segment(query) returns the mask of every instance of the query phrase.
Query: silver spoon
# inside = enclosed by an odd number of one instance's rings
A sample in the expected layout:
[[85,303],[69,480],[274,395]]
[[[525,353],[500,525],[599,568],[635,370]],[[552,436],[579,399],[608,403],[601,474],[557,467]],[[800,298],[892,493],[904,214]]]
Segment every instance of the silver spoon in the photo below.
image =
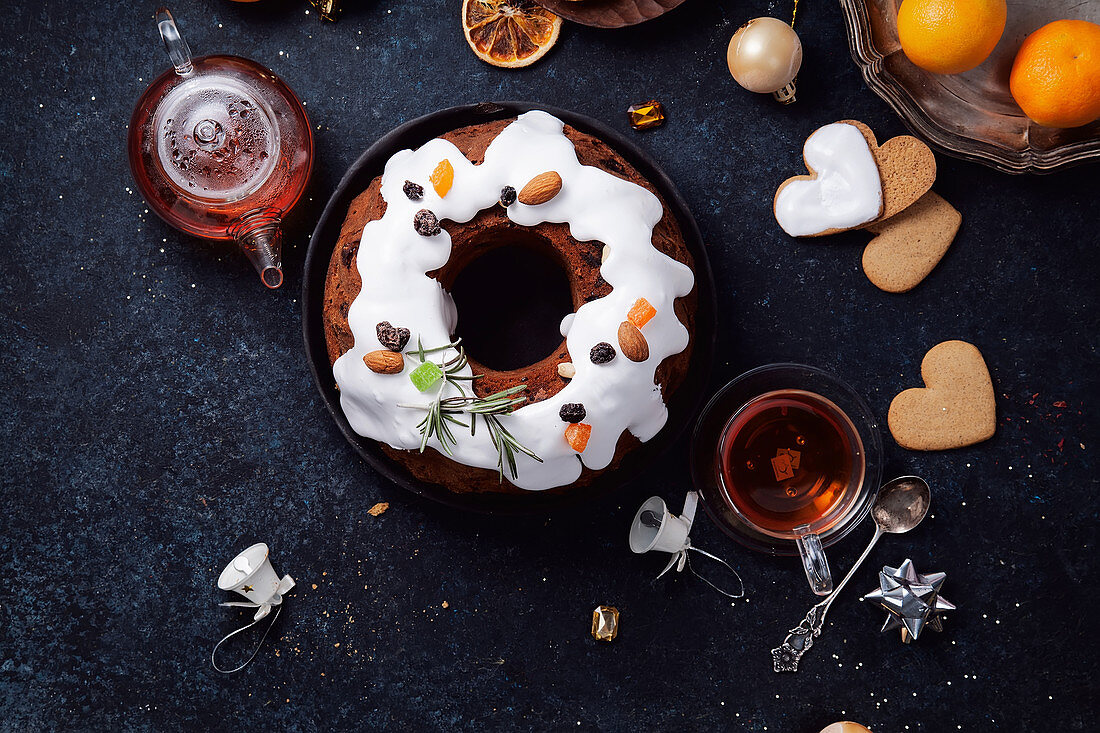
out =
[[876,526],[872,540],[853,566],[829,596],[811,608],[800,624],[789,632],[781,646],[772,650],[774,671],[779,672],[795,672],[802,655],[812,647],[814,638],[820,635],[827,612],[837,596],[868,556],[884,533],[902,534],[916,527],[927,515],[931,499],[929,485],[922,479],[915,476],[903,476],[889,481],[881,487],[872,504],[871,514]]

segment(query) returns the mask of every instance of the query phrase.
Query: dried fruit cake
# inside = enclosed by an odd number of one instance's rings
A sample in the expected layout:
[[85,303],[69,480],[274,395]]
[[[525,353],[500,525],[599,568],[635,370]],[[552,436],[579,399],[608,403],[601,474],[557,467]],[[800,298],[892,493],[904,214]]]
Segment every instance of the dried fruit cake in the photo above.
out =
[[[384,171],[350,205],[328,267],[323,314],[328,349],[343,411],[356,433],[379,442],[386,454],[406,467],[418,479],[457,492],[579,491],[657,435],[668,419],[667,403],[684,380],[693,349],[697,295],[692,259],[675,218],[654,186],[604,141],[566,125],[546,112],[532,111],[515,118],[459,128],[389,159]],[[562,342],[548,356],[521,369],[494,371],[465,351],[450,290],[458,274],[474,260],[499,246],[518,245],[540,249],[560,263],[568,278],[574,310],[561,321]],[[540,272],[524,272],[516,277],[540,277]]]

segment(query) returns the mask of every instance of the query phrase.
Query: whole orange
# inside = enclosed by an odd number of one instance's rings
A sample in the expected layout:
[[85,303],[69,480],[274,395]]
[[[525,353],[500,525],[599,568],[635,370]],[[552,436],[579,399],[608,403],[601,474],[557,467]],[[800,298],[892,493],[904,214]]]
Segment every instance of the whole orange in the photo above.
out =
[[1028,36],[1017,53],[1010,76],[1010,92],[1026,115],[1040,125],[1052,127],[1075,127],[1087,124],[1100,117],[1100,24],[1078,20],[1059,20],[1043,26]]
[[1003,33],[1007,16],[1006,0],[903,0],[898,10],[897,25],[899,40],[906,56],[915,64],[925,70],[939,74],[955,74],[970,70],[981,64],[993,50]]

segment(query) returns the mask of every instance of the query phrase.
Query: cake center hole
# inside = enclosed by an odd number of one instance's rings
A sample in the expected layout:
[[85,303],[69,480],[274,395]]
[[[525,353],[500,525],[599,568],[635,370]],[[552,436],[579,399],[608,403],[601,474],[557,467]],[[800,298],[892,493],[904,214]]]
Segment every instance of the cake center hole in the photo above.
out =
[[503,244],[478,257],[458,273],[450,290],[458,311],[457,331],[472,358],[495,370],[506,371],[522,368],[540,361],[561,344],[560,324],[563,317],[573,311],[569,281],[560,261],[541,248],[516,244]]

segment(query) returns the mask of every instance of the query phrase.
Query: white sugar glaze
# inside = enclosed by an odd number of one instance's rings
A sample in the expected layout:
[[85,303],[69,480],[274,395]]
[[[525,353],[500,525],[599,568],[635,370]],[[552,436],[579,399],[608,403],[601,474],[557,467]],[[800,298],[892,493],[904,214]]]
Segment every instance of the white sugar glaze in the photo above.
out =
[[[595,167],[581,165],[559,119],[535,110],[510,123],[487,148],[482,164],[475,166],[450,142],[436,138],[418,149],[400,151],[387,162],[380,191],[387,205],[384,216],[365,225],[357,265],[363,284],[347,315],[355,346],[336,361],[333,368],[343,410],[354,431],[398,449],[419,449],[421,437],[417,427],[425,412],[397,405],[429,403],[439,387],[420,394],[407,375],[419,362],[407,356],[403,373],[383,376],[367,369],[362,356],[380,348],[375,325],[383,320],[411,329],[410,349],[420,338],[426,348],[449,344],[458,319],[451,296],[428,273],[446,264],[452,245],[447,231],[428,238],[415,233],[413,215],[425,207],[442,219],[467,223],[481,210],[496,205],[503,185],[519,188],[540,172],[556,170],[564,181],[561,192],[548,203],[532,207],[516,202],[505,210],[514,223],[532,227],[544,222],[568,223],[571,235],[579,241],[599,240],[611,251],[599,272],[613,288],[607,296],[583,304],[569,324],[566,341],[577,375],[552,398],[526,405],[500,419],[518,440],[542,458],[542,464],[517,453],[518,478],[508,480],[523,489],[541,490],[570,484],[580,476],[582,465],[598,470],[609,465],[624,429],[644,442],[655,436],[667,420],[667,410],[653,376],[660,362],[688,347],[689,334],[674,313],[674,299],[687,295],[695,285],[692,270],[652,247],[652,234],[664,211],[658,197],[641,187]],[[647,361],[634,363],[619,353],[612,362],[598,366],[589,359],[590,349],[599,342],[611,343],[618,353],[617,329],[637,299],[645,297],[658,311],[642,330],[651,351]],[[474,434],[456,428],[453,461],[496,471],[498,455],[483,425]],[[558,415],[562,403],[583,403],[592,432],[586,450],[578,456],[564,438],[565,424]],[[445,198],[439,198],[429,181],[430,174],[444,157],[454,166],[454,183]],[[412,202],[401,191],[406,179],[424,185],[424,199]],[[454,355],[449,351],[428,356],[438,362]],[[443,452],[434,437],[428,446]]]
[[807,168],[816,173],[816,178],[795,180],[785,185],[775,197],[774,208],[775,217],[784,231],[793,236],[810,236],[832,229],[848,229],[870,222],[880,215],[882,208],[882,188],[881,177],[866,139],[857,127],[846,123],[833,123],[820,128],[807,138],[803,151]]

